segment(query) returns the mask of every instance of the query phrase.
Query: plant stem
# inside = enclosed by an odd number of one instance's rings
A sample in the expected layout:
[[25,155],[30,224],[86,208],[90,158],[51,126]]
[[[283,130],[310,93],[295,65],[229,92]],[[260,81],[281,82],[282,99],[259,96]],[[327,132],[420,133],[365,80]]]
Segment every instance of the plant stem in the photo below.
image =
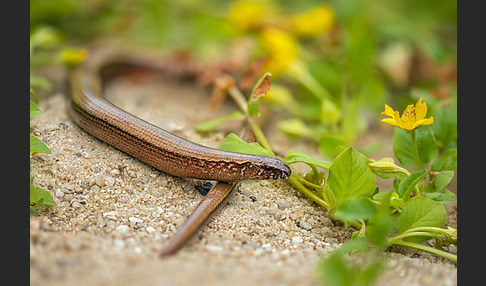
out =
[[431,232],[423,231],[421,232],[418,231],[414,232],[409,232],[403,233],[394,237],[392,241],[396,240],[400,240],[407,237],[420,236],[426,236],[431,238],[440,239],[441,237],[441,235],[440,234]]
[[415,227],[417,228],[412,228],[407,230],[403,232],[403,234],[407,233],[424,231],[429,232],[434,232],[439,233],[450,236],[451,235],[451,231],[449,229],[445,229],[437,227]]
[[388,246],[394,245],[398,245],[404,247],[412,249],[415,249],[431,253],[438,256],[448,259],[452,261],[457,264],[457,255],[452,254],[435,248],[430,247],[417,243],[405,241],[398,239],[400,240],[392,240],[390,244]]
[[326,99],[331,100],[331,95],[328,90],[323,87],[309,72],[303,65],[303,63],[299,61],[294,61],[289,67],[288,74],[299,81],[310,91],[319,99]]
[[244,96],[239,89],[235,86],[234,86],[229,89],[229,93],[230,95],[245,115],[256,137],[258,142],[266,149],[270,151],[272,151],[270,146],[263,133],[261,129],[255,121],[248,113],[247,101],[246,100]]
[[322,189],[322,186],[315,184],[301,177],[298,177],[298,180],[301,181],[317,190]]
[[247,114],[247,119],[251,126],[257,140],[265,149],[272,152],[271,148],[263,133],[263,132],[253,118],[248,115]]
[[420,169],[423,169],[424,165],[420,159],[418,151],[418,148],[416,140],[416,131],[415,129],[410,132],[411,135],[413,148],[416,162]]
[[287,180],[292,185],[303,194],[315,202],[327,209],[329,209],[329,206],[326,201],[323,200],[316,195],[300,183],[298,178],[297,177],[293,172]]

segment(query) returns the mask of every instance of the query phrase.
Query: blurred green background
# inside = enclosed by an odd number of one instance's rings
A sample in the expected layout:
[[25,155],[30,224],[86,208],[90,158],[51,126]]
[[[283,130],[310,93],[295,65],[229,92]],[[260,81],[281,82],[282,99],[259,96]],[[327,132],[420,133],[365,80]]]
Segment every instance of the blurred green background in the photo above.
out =
[[[132,0],[109,1],[105,0],[76,1],[72,0],[30,0],[30,17],[31,45],[34,51],[30,66],[57,64],[55,55],[65,49],[85,47],[90,42],[105,38],[123,39],[128,44],[171,50],[188,50],[196,59],[217,61],[235,57],[228,47],[241,46],[244,52],[243,58],[251,62],[261,58],[268,58],[268,69],[272,74],[272,90],[268,97],[275,108],[287,110],[291,116],[279,124],[280,129],[289,136],[308,139],[317,143],[322,156],[332,158],[379,122],[385,103],[399,110],[423,97],[430,107],[430,112],[440,124],[441,117],[456,116],[457,40],[457,2],[438,0],[310,1],[216,1],[184,0],[180,1]],[[455,129],[458,125],[436,126],[444,149],[456,145]]]

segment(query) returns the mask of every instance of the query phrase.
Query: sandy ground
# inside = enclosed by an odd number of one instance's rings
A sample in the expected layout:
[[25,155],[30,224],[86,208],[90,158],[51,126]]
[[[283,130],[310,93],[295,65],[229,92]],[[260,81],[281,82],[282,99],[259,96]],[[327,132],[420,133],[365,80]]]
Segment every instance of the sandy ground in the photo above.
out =
[[[313,285],[319,285],[317,263],[321,258],[347,241],[351,232],[328,218],[323,210],[302,196],[285,181],[246,181],[239,184],[227,206],[176,255],[161,260],[156,253],[173,235],[202,197],[195,188],[201,181],[177,178],[160,172],[97,140],[78,128],[67,115],[67,95],[61,92],[53,92],[42,98],[39,105],[44,114],[31,120],[31,132],[40,138],[50,147],[52,154],[36,154],[31,157],[31,173],[34,177],[34,182],[50,191],[56,203],[55,207],[41,209],[40,215],[30,215],[30,285]],[[192,126],[197,122],[225,114],[234,107],[228,103],[217,111],[207,111],[207,92],[184,83],[170,80],[135,84],[123,81],[113,83],[108,91],[111,100],[121,107],[161,127],[184,137],[208,146],[217,146],[225,136],[225,131],[202,135],[193,131]],[[457,285],[457,269],[454,264],[431,255],[404,250],[399,253],[389,253],[388,270],[379,278],[378,285]],[[276,152],[284,153],[290,150],[309,150],[308,146],[291,141],[274,131],[271,124],[268,137]]]

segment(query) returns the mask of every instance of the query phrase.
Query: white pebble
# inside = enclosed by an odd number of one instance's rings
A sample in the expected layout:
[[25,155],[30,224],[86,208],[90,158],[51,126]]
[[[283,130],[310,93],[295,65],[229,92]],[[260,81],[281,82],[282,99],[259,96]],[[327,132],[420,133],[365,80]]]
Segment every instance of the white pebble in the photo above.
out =
[[104,184],[106,186],[110,186],[114,184],[114,178],[110,177],[105,177]]
[[301,221],[300,223],[300,227],[304,228],[303,229],[309,230],[313,227],[311,225],[304,221]]
[[111,211],[109,212],[102,213],[104,214],[102,215],[106,217],[107,216],[115,216],[117,215],[117,211]]
[[131,217],[130,216],[129,221],[134,224],[137,223],[142,223],[143,221],[142,219],[135,217]]
[[283,199],[279,199],[277,200],[276,201],[276,202],[279,208],[284,209],[291,206],[291,204],[287,201]]
[[209,252],[216,253],[224,251],[222,250],[224,249],[220,246],[212,245],[207,245],[206,248]]
[[62,197],[64,196],[64,192],[60,189],[57,189],[55,192],[55,196],[58,197]]
[[81,208],[82,206],[83,205],[78,202],[73,202],[71,206],[74,208]]
[[146,226],[146,231],[149,233],[154,233],[155,232],[155,228],[154,228],[150,226],[148,226],[147,228]]
[[120,225],[116,227],[116,231],[121,234],[124,234],[128,232],[128,228],[130,228],[126,225]]
[[271,250],[272,249],[272,245],[269,243],[262,245],[262,249],[267,250]]
[[124,245],[125,247],[125,243],[124,241],[120,239],[116,239],[114,242],[114,248],[117,249],[123,249]]
[[120,171],[118,169],[114,169],[110,171],[110,175],[115,176],[120,174]]
[[293,238],[292,236],[292,244],[295,245],[300,245],[303,241],[302,237],[298,236],[294,236]]

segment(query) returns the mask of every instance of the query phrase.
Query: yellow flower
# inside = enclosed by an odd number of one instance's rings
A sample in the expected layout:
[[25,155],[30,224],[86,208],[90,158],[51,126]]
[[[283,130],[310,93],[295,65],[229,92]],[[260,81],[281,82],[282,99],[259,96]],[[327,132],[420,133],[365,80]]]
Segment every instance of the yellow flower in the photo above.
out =
[[265,16],[269,12],[264,2],[244,0],[242,1],[238,1],[233,4],[229,13],[229,19],[233,24],[237,28],[244,31],[250,30],[258,27],[260,23]]
[[61,58],[62,63],[68,66],[73,67],[78,65],[85,60],[88,55],[88,51],[86,49],[72,48],[67,48],[62,50],[59,54],[60,60]]
[[425,118],[427,111],[427,107],[426,102],[422,103],[422,98],[420,98],[416,104],[408,105],[400,118],[399,112],[392,109],[392,108],[385,104],[385,110],[382,114],[392,117],[383,119],[381,121],[401,128],[408,131],[414,130],[418,128],[423,125],[428,125],[433,123],[434,121],[433,117]]
[[294,33],[299,36],[310,37],[317,37],[323,33],[330,30],[333,25],[335,21],[335,16],[334,11],[330,7],[324,6],[319,6],[315,8],[295,15],[291,19],[292,24],[293,22]]
[[282,30],[272,27],[267,27],[260,33],[260,42],[266,53],[268,60],[264,66],[264,70],[270,72],[274,77],[286,71],[291,63],[298,57],[298,45],[295,39],[288,33]]

